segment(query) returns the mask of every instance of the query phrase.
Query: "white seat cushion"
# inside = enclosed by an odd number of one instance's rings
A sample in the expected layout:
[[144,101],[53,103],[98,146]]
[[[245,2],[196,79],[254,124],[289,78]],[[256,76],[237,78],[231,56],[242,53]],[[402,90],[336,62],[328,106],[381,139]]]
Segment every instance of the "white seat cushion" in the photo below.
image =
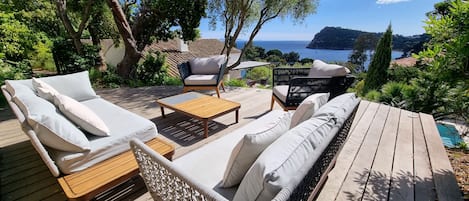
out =
[[218,75],[189,75],[184,81],[186,85],[216,85],[217,83],[217,81]]
[[273,92],[281,101],[286,102],[286,99],[288,92],[289,85],[278,85],[273,88]]
[[197,74],[201,75],[208,74],[218,74],[219,72],[220,67],[226,60],[226,56],[224,55],[217,55],[215,56],[203,58],[198,58],[190,59],[189,62],[192,74]]
[[194,180],[196,180],[209,188],[211,188],[218,192],[229,200],[231,200],[237,188],[221,188],[220,185],[232,151],[238,141],[242,139],[246,133],[259,131],[262,124],[263,125],[268,124],[286,113],[281,110],[273,110],[267,114],[230,133],[199,148],[174,160],[173,164],[188,174],[192,176]]
[[334,64],[328,64],[320,60],[314,60],[312,67],[309,72],[308,77],[329,77],[344,76],[349,73],[350,73],[350,70],[346,67]]
[[109,128],[106,125],[93,111],[84,105],[77,101],[65,95],[57,94],[55,97],[54,101],[57,106],[63,114],[67,117],[73,122],[79,126],[84,130],[92,134],[99,136],[109,136],[110,132]]
[[244,177],[235,195],[233,200],[239,201],[250,200],[272,200],[282,188],[292,192],[320,156],[339,129],[334,120],[330,117],[311,118],[290,130],[286,134],[282,135],[261,153]]
[[311,118],[315,111],[317,111],[322,105],[326,104],[329,98],[329,93],[317,93],[309,96],[305,99],[303,100],[294,113],[291,120],[290,128],[292,128],[296,126],[302,122],[310,118]]
[[110,130],[110,135],[105,137],[91,135],[87,135],[91,149],[87,152],[52,152],[51,155],[57,165],[63,173],[68,174],[85,169],[121,153],[129,150],[129,141],[133,138],[137,138],[144,142],[153,139],[157,136],[157,129],[155,123],[138,115],[124,109],[101,98],[96,98],[90,100],[84,101],[80,103],[91,109],[99,118],[103,120],[106,125]]
[[224,187],[231,187],[239,184],[246,173],[262,151],[274,141],[283,134],[287,132],[290,126],[291,118],[291,113],[286,113],[274,121],[268,124],[263,125],[259,125],[261,130],[260,132],[252,132],[245,135],[237,144],[233,150],[225,172],[223,180],[221,184]]

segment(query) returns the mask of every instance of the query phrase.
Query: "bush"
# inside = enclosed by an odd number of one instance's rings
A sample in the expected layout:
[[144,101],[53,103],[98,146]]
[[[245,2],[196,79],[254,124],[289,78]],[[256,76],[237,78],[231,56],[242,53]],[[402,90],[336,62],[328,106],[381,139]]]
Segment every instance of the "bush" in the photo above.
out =
[[367,92],[365,96],[363,97],[367,100],[375,102],[379,102],[381,95],[382,94],[378,91],[376,90],[372,90],[368,92]]
[[76,51],[72,42],[72,41],[61,38],[59,38],[54,41],[53,49],[52,50],[57,71],[58,74],[67,74],[89,70],[97,66],[101,65],[101,59],[99,53],[100,47],[87,44],[83,44],[83,55],[79,55]]
[[419,74],[421,71],[416,67],[402,67],[399,66],[395,67],[388,69],[388,76],[389,81],[402,82],[406,83],[410,83],[410,80],[419,76]]
[[144,86],[161,85],[165,84],[165,78],[167,81],[169,76],[167,72],[167,68],[165,63],[166,61],[166,55],[159,52],[149,52],[140,63],[137,64],[137,68],[133,74],[134,81],[133,82],[137,83],[137,86]]
[[223,83],[226,84],[224,85],[235,87],[247,87],[246,81],[241,79],[231,79]]
[[381,90],[380,102],[382,102],[390,105],[394,107],[405,108],[406,108],[406,102],[407,96],[406,98],[407,91],[411,90],[410,86],[404,83],[394,82],[389,82],[384,85],[383,86]]
[[[28,63],[26,59],[21,62],[8,62],[1,59],[0,60],[0,86],[5,84],[5,80],[14,80],[27,79],[32,77],[32,71],[30,67],[29,62]],[[0,97],[0,107],[2,107],[6,105],[6,100],[5,98],[2,94]]]
[[253,80],[257,81],[264,80],[268,79],[272,77],[272,71],[270,68],[263,66],[261,67],[256,67],[247,72],[247,78]]

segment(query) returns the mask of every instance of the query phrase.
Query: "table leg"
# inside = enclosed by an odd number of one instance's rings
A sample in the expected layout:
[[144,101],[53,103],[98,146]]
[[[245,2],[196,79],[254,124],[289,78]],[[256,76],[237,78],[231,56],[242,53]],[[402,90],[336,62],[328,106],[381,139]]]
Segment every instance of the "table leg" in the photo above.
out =
[[165,118],[166,117],[164,111],[164,107],[160,106],[162,117]]
[[204,132],[205,138],[208,138],[208,119],[204,119],[203,121],[204,127]]
[[236,118],[235,116],[236,123],[240,122],[239,121],[239,110],[236,110],[235,113]]

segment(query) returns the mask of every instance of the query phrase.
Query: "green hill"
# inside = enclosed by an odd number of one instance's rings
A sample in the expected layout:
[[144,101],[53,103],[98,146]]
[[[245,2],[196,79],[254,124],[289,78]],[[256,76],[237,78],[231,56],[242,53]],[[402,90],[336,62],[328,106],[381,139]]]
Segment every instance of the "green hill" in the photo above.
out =
[[[371,34],[379,38],[381,37],[382,33],[365,32],[363,31],[347,29],[339,27],[325,27],[318,33],[314,37],[307,47],[313,49],[326,49],[343,50],[352,49],[356,38],[362,34]],[[415,48],[416,45],[422,45],[426,41],[428,41],[429,37],[427,34],[420,34],[422,35],[407,36],[397,35],[393,35],[393,50],[407,51],[411,49]]]

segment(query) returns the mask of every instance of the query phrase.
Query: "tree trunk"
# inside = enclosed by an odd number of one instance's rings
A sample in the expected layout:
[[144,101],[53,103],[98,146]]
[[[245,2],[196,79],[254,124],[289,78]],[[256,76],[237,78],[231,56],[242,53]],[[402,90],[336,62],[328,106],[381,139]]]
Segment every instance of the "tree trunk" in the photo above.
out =
[[141,57],[141,52],[137,48],[137,44],[132,32],[131,28],[127,20],[118,0],[106,0],[106,2],[110,8],[112,12],[116,25],[123,40],[125,48],[125,54],[123,59],[117,66],[117,71],[120,76],[126,79],[130,77],[130,74],[138,61]]

